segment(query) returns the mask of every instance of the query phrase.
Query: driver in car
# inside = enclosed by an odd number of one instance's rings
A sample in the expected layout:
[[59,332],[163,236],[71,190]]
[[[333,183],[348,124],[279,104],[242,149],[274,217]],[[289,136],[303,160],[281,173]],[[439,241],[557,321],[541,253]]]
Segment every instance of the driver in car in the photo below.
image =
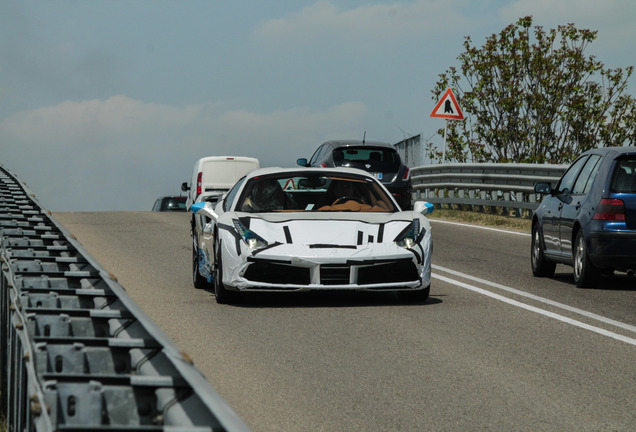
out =
[[326,194],[326,202],[317,209],[320,210],[360,210],[361,205],[367,205],[355,182],[343,180],[333,180]]
[[333,180],[331,187],[333,196],[335,196],[335,200],[332,204],[336,204],[336,201],[346,201],[348,197],[349,199],[354,198],[360,199],[359,193],[353,182],[340,180]]

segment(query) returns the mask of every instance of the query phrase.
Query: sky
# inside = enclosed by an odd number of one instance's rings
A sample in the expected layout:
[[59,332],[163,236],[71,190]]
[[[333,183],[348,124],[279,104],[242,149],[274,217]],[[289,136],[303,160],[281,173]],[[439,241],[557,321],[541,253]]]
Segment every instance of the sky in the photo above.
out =
[[[0,164],[23,180],[45,209],[53,211],[149,211],[157,197],[181,193],[180,184],[190,180],[195,161],[204,156],[229,155],[258,157],[261,166],[294,167],[298,158],[309,157],[322,142],[332,139],[367,139],[394,143],[417,134],[441,146],[444,138],[435,134],[445,120],[429,118],[437,102],[431,93],[440,75],[458,62],[466,35],[478,46],[521,17],[533,15],[534,24],[549,29],[568,23],[600,32],[585,52],[612,68],[636,65],[636,2],[630,0],[423,0],[402,1],[312,0],[0,0]],[[629,94],[636,93],[632,77]]]

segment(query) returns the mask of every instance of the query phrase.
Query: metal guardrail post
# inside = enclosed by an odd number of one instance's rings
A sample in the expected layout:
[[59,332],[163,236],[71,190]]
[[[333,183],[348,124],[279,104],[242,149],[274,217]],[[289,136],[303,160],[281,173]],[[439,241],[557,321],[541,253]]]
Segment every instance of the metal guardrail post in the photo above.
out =
[[249,428],[224,401],[155,323],[133,301],[124,290],[49,213],[41,209],[31,192],[4,168],[0,166],[0,331],[3,342],[0,346],[0,372],[1,409],[6,416],[8,431],[107,430],[146,431],[205,431],[248,432]]

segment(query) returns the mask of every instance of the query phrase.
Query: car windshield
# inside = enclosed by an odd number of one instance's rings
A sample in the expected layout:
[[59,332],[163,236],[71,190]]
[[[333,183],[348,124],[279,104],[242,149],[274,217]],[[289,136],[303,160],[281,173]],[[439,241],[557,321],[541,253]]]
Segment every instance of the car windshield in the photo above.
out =
[[391,199],[376,181],[362,176],[340,174],[322,175],[299,173],[290,173],[283,175],[273,175],[254,177],[247,182],[241,195],[234,206],[234,210],[253,213],[260,212],[310,212],[314,211],[323,212],[343,211],[356,212],[395,212],[396,208],[392,203]]
[[161,208],[162,211],[186,211],[186,197],[173,197],[164,199]]
[[395,150],[389,148],[365,146],[357,147],[344,147],[338,148],[333,151],[334,162],[336,166],[349,166],[364,169],[368,171],[389,172],[397,172],[399,168],[400,164],[399,156]]

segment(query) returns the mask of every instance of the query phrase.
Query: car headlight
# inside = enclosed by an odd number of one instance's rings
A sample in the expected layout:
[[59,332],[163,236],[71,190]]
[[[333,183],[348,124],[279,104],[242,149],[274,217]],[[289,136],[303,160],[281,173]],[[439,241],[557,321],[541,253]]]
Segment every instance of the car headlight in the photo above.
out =
[[255,250],[264,248],[268,246],[268,243],[261,237],[257,234],[247,228],[237,219],[233,219],[233,221],[235,228],[243,240],[247,245],[251,249]]
[[414,219],[394,240],[397,245],[406,249],[410,249],[416,245],[420,234],[420,219]]

